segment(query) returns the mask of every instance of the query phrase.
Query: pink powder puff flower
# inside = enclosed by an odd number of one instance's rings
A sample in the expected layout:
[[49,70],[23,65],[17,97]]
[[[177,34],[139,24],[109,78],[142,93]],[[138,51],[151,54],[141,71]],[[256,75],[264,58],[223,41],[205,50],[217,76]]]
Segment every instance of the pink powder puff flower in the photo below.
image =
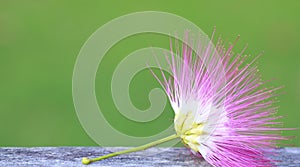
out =
[[273,104],[277,95],[276,92],[279,88],[266,88],[260,78],[255,62],[256,58],[248,64],[243,63],[247,57],[242,55],[246,48],[246,46],[239,55],[232,52],[234,44],[230,45],[226,50],[223,43],[219,38],[215,48],[210,41],[206,41],[202,39],[197,43],[196,50],[193,50],[188,43],[188,36],[187,34],[181,49],[177,46],[173,54],[172,42],[170,56],[166,56],[166,59],[169,64],[171,72],[171,76],[168,80],[161,68],[162,80],[151,70],[154,76],[163,87],[170,101],[172,107],[175,113],[174,124],[177,133],[153,142],[137,147],[112,153],[91,159],[86,157],[82,158],[82,163],[87,164],[116,156],[146,149],[174,139],[181,138],[182,141],[195,155],[203,157],[207,162],[216,167],[266,167],[275,165],[275,161],[269,158],[272,153],[271,148],[275,148],[277,141],[289,139],[280,135],[281,130],[291,130],[291,128],[280,128],[281,123],[275,121],[281,117],[275,116],[277,108]]
[[279,88],[266,88],[260,78],[257,67],[255,63],[256,58],[248,64],[243,63],[247,57],[242,55],[246,47],[238,54],[234,54],[232,51],[234,44],[230,45],[228,49],[225,49],[224,44],[220,38],[215,47],[210,43],[198,41],[196,46],[197,50],[193,50],[188,44],[188,34],[182,44],[182,48],[177,47],[174,54],[171,42],[171,52],[166,57],[170,67],[171,75],[168,80],[161,68],[162,80],[158,79],[157,75],[151,71],[163,87],[168,97],[175,114],[174,124],[177,135],[181,138],[182,142],[196,155],[200,155],[208,162],[212,165],[218,167],[230,167],[234,166],[245,167],[261,166],[265,167],[274,165],[274,161],[269,158],[270,152],[270,148],[276,147],[277,140],[285,140],[289,138],[280,136],[280,131],[285,129],[279,127],[280,123],[274,121],[281,117],[275,115],[277,108],[272,105],[277,95],[276,92]]

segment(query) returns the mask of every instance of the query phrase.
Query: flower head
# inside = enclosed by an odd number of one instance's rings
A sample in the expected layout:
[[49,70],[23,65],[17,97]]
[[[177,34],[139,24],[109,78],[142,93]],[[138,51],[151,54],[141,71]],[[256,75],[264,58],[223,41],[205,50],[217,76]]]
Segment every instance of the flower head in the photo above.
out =
[[257,67],[255,63],[256,58],[251,62],[246,65],[244,61],[248,56],[242,56],[244,48],[241,53],[235,54],[232,51],[234,44],[230,45],[226,50],[224,44],[220,38],[215,47],[209,42],[197,42],[196,50],[193,50],[188,44],[188,36],[187,34],[181,49],[177,48],[173,49],[172,42],[170,56],[166,58],[170,66],[171,75],[168,80],[162,71],[163,80],[159,80],[157,76],[153,73],[165,90],[175,114],[174,124],[176,132],[181,138],[183,143],[188,147],[196,154],[200,153],[203,158],[211,164],[215,166],[229,167],[236,166],[244,167],[259,166],[273,166],[273,161],[267,157],[268,149],[276,146],[276,141],[287,139],[278,134],[279,131],[284,129],[277,126],[279,123],[274,121],[280,117],[274,115],[277,108],[273,106],[274,99],[277,88],[266,88],[261,80]]

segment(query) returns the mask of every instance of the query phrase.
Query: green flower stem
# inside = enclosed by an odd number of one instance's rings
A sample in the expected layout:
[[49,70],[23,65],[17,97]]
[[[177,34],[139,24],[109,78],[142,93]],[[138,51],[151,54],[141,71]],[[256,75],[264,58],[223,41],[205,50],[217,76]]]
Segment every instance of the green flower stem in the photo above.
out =
[[90,164],[92,162],[98,161],[112,157],[123,154],[125,154],[138,151],[144,150],[151,147],[158,145],[171,140],[178,138],[181,135],[175,134],[172,135],[167,137],[166,137],[150,143],[137,147],[121,151],[112,153],[106,155],[91,159],[85,157],[82,159],[82,163],[88,165],[86,164]]

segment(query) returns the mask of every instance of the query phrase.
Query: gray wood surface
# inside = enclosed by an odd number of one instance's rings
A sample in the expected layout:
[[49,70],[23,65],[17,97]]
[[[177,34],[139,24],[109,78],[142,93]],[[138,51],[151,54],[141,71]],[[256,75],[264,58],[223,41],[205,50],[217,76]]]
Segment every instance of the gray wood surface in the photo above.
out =
[[[77,167],[84,166],[88,167],[103,166],[120,166],[125,167],[144,166],[148,167],[153,166],[197,166],[208,167],[210,166],[205,161],[194,156],[185,148],[152,148],[144,151],[122,155],[87,165],[81,165],[81,157],[93,157],[102,155],[116,151],[122,150],[127,148],[112,148],[90,147],[34,147],[30,148],[10,147],[2,147],[0,150],[0,167],[20,167],[35,166],[44,167],[52,166]],[[281,161],[276,165],[284,167],[300,167],[300,148],[283,148],[275,150],[281,155],[277,159]]]

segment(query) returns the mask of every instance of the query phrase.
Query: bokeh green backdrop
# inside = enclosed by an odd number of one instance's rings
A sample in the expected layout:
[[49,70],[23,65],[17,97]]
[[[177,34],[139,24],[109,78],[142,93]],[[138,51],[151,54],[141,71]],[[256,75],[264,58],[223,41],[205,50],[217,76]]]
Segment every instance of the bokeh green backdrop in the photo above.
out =
[[[232,42],[239,33],[242,37],[235,50],[239,51],[245,43],[249,43],[249,47],[246,53],[255,55],[264,50],[265,54],[259,59],[259,67],[264,80],[276,78],[271,84],[277,86],[282,85],[286,86],[282,90],[284,94],[279,97],[280,103],[279,115],[284,115],[283,121],[286,127],[299,127],[300,107],[300,20],[300,1],[295,0],[283,1],[268,0],[264,1],[257,0],[247,1],[164,1],[139,1],[135,0],[121,1],[64,1],[46,0],[42,1],[32,0],[23,1],[12,0],[0,2],[0,74],[1,78],[0,87],[0,146],[41,146],[74,145],[96,145],[85,132],[77,119],[72,100],[72,71],[79,50],[89,36],[99,27],[114,18],[133,12],[149,10],[163,11],[173,13],[189,19],[203,29],[207,34],[211,34],[213,27],[217,26],[217,33]],[[144,34],[130,37],[121,41],[111,49],[101,63],[96,78],[96,91],[99,104],[106,117],[115,128],[124,133],[136,136],[146,136],[159,132],[172,123],[173,113],[169,106],[159,118],[150,122],[142,124],[125,119],[116,110],[110,95],[110,81],[112,72],[119,61],[132,51],[144,47],[155,46],[168,48],[169,38],[155,34]],[[140,110],[149,107],[148,94],[151,89],[159,86],[148,71],[142,71],[131,81],[130,94],[133,102]],[[284,132],[283,134],[297,136],[290,144],[300,146],[299,131]]]

